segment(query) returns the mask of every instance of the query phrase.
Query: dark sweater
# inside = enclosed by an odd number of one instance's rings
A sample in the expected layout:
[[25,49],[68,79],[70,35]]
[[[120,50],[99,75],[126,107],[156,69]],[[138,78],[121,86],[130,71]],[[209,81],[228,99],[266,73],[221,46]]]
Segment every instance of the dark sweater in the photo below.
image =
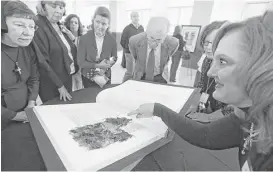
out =
[[142,25],[139,26],[138,29],[132,24],[130,24],[126,26],[123,31],[121,37],[121,41],[120,43],[124,50],[124,53],[130,53],[128,43],[129,45],[129,40],[131,36],[133,36],[142,32],[144,32],[144,29]]
[[[227,148],[239,147],[239,162],[241,169],[248,156],[248,151],[245,155],[241,154],[241,149],[243,148],[244,138],[248,135],[242,129],[243,126],[249,128],[249,123],[243,123],[235,114],[231,114],[224,117],[216,121],[207,124],[203,124],[189,119],[182,115],[179,115],[175,112],[164,106],[160,104],[155,104],[154,109],[154,114],[162,119],[162,121],[182,138],[188,142],[196,146],[207,149],[216,150],[229,149]],[[268,154],[259,154],[252,151],[249,154],[253,170],[273,170],[273,148]]]

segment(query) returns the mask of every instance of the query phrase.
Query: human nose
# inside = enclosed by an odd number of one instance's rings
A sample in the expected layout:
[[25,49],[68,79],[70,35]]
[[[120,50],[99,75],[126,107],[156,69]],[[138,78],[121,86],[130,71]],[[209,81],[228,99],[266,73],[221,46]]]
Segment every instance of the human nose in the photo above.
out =
[[25,27],[23,31],[23,34],[27,36],[31,36],[34,35],[34,31],[35,31],[33,28],[29,27]]
[[62,14],[63,14],[64,10],[64,9],[57,5],[55,9],[55,12]]
[[208,72],[207,71],[207,76],[210,77],[216,77],[217,75],[217,70],[218,70],[216,65],[214,61],[213,61],[210,66],[210,68]]
[[102,28],[102,23],[98,22],[97,26],[99,27],[97,28]]

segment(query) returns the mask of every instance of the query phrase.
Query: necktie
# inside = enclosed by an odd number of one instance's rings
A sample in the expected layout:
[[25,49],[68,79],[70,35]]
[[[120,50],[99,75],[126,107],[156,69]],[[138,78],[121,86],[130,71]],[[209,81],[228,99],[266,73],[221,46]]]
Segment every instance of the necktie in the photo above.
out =
[[151,50],[149,54],[148,62],[146,67],[146,71],[145,80],[152,81],[154,80],[154,73],[155,59],[155,55],[154,51],[156,50],[152,49]]

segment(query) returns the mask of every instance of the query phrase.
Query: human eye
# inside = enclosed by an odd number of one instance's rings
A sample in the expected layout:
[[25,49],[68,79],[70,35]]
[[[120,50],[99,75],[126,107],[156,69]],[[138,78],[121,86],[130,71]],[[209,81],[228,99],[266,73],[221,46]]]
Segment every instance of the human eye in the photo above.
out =
[[21,23],[14,23],[14,25],[18,27],[25,28],[25,25]]
[[221,58],[220,57],[219,61],[221,65],[226,65],[228,63],[225,59]]

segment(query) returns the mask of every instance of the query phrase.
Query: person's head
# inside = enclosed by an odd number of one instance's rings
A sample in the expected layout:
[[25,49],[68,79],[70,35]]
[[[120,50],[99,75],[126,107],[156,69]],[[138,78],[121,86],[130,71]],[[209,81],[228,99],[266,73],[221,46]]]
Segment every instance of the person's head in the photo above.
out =
[[149,20],[146,31],[148,43],[149,47],[154,48],[155,48],[160,44],[158,43],[162,43],[165,39],[167,35],[169,28],[170,24],[168,19],[164,17],[153,17]]
[[77,32],[79,37],[80,36],[81,36],[83,32],[83,27],[79,17],[75,14],[71,14],[67,16],[65,20],[64,25],[71,31],[73,32],[71,33]]
[[37,5],[36,7],[37,13],[43,16],[46,16],[49,21],[53,23],[56,23],[60,21],[65,14],[65,9],[66,3],[62,0],[60,1],[40,1]]
[[173,36],[181,34],[182,30],[182,26],[181,25],[177,25],[174,30]]
[[131,14],[131,18],[132,22],[134,25],[138,25],[139,23],[139,13],[135,11],[134,10]]
[[10,46],[16,47],[21,46],[28,46],[31,42],[34,36],[34,33],[37,28],[35,24],[35,22],[36,18],[34,13],[29,9],[27,5],[20,1],[1,1],[1,37],[2,35],[1,41],[6,44]]
[[93,17],[92,24],[93,25],[95,34],[100,37],[104,36],[106,32],[108,32],[110,24],[111,19],[110,10],[105,7],[98,7],[95,12],[95,13]]
[[218,30],[221,28],[223,24],[227,22],[228,21],[215,21],[213,22],[203,28],[200,38],[200,45],[203,49],[205,54],[206,54],[207,58],[213,59],[212,46],[214,38],[216,35]]
[[220,30],[214,40],[213,49],[214,54],[212,66],[208,72],[208,76],[214,77],[217,84],[213,96],[216,99],[227,104],[231,104],[239,108],[250,107],[247,118],[255,121],[257,127],[260,132],[259,137],[260,144],[259,145],[259,150],[263,152],[268,150],[270,142],[272,148],[273,138],[273,21],[273,12],[268,12],[263,16],[251,18],[243,22],[230,24]]

